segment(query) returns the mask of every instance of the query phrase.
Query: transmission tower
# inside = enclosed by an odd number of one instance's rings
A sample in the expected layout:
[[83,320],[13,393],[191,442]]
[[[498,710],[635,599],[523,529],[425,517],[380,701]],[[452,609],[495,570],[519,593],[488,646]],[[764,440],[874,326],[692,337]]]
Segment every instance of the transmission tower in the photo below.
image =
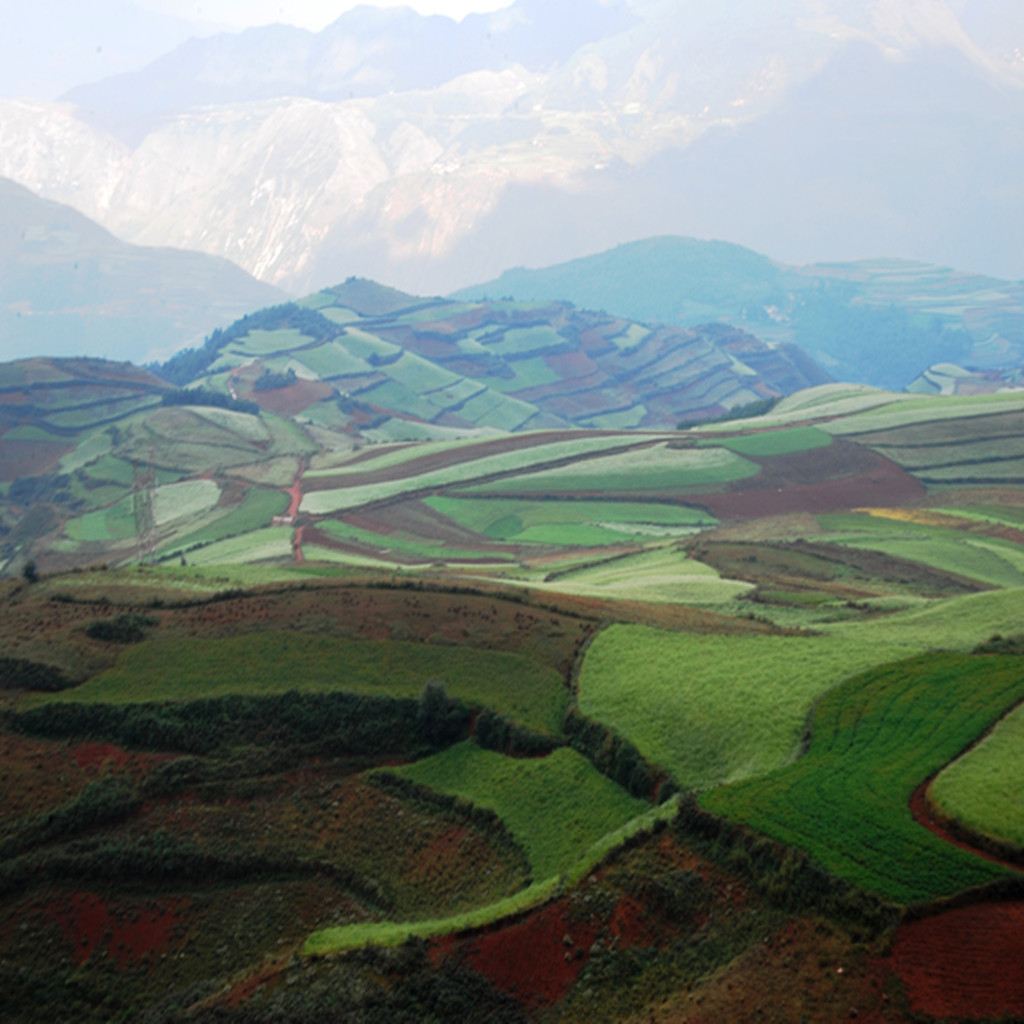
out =
[[137,548],[137,559],[140,564],[146,564],[152,560],[156,545],[155,524],[153,509],[153,497],[156,479],[152,463],[152,450],[151,449],[145,470],[137,460],[133,462],[132,507],[135,528]]

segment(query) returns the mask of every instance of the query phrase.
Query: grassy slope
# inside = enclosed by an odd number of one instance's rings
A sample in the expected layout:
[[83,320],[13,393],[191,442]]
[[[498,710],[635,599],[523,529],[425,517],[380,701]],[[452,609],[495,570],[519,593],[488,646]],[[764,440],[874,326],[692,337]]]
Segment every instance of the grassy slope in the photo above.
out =
[[157,638],[125,650],[115,667],[74,690],[49,697],[31,697],[25,703],[42,703],[52,699],[112,703],[188,700],[232,694],[259,694],[304,691],[346,690],[360,693],[418,697],[428,679],[443,681],[450,696],[491,707],[539,731],[559,732],[566,702],[565,686],[557,672],[520,655],[467,648],[394,641],[359,641],[293,632],[266,632],[218,639]]
[[600,635],[589,648],[579,682],[579,705],[584,713],[605,723],[635,742],[647,758],[664,767],[685,787],[703,788],[762,774],[789,762],[798,752],[808,711],[817,698],[849,676],[894,655],[861,632],[848,637],[723,637],[661,632],[641,626],[612,625]]
[[745,822],[785,842],[805,849],[825,866],[855,884],[901,902],[924,901],[997,878],[1005,870],[941,840],[913,820],[908,804],[915,787],[969,743],[1024,694],[1024,680],[1017,659],[955,655],[927,655],[870,671],[826,695],[815,712],[811,750],[800,761],[766,777],[707,793],[701,800],[709,810]]
[[570,748],[562,748],[541,759],[515,759],[484,750],[469,742],[396,771],[416,782],[494,810],[525,849],[537,881],[566,872],[590,845],[648,809],[648,804],[629,796],[618,786],[598,773],[587,760]]
[[1024,790],[1024,759],[1020,756],[1024,747],[1024,708],[1017,708],[997,725],[983,741],[944,769],[932,783],[929,793],[931,799],[945,815],[958,820],[971,829],[1000,840],[1024,846],[1024,810],[1021,803],[1021,794]]

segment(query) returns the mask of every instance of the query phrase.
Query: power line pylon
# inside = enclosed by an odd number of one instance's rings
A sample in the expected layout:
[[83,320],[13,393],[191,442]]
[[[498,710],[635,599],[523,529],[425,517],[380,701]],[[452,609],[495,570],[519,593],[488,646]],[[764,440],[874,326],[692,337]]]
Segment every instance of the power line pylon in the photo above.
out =
[[151,448],[147,465],[144,471],[137,460],[133,462],[132,506],[134,520],[137,546],[137,559],[140,564],[146,564],[152,561],[156,545],[155,524],[153,509],[153,497],[156,481],[155,472],[153,468]]

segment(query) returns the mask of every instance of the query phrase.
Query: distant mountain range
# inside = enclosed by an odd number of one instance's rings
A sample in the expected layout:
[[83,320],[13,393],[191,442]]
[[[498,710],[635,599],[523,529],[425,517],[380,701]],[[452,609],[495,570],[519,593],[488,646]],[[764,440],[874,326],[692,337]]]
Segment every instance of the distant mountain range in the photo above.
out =
[[250,310],[276,302],[284,296],[276,288],[256,280],[226,259],[189,251],[128,245],[71,208],[39,197],[11,181],[0,179],[0,361],[31,355],[66,356],[86,355],[139,362],[163,359],[183,347],[200,343],[214,328],[225,326]]
[[1024,17],[1016,7],[991,0],[742,0],[709,8],[666,0],[521,0],[500,12],[456,22],[396,10],[355,9],[318,34],[277,27],[189,42],[138,73],[70,91],[64,103],[0,101],[0,174],[74,207],[132,243],[196,249],[230,258],[258,277],[300,295],[353,275],[372,277],[417,294],[445,293],[518,266],[544,266],[659,233],[726,238],[796,264],[893,254],[1011,279],[1024,278],[1024,199],[1018,170],[1024,163]]

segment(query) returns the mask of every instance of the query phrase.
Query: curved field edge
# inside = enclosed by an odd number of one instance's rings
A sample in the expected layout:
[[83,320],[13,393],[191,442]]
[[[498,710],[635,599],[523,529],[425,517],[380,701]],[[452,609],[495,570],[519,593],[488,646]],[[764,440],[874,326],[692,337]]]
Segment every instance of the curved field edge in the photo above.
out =
[[562,874],[575,859],[576,853],[644,811],[646,805],[600,773],[586,757],[568,746],[539,758],[513,758],[482,748],[475,743],[463,742],[411,764],[393,769],[389,773],[449,796],[458,797],[497,814],[526,853],[535,879]]
[[310,935],[299,952],[307,956],[320,956],[372,946],[394,947],[414,938],[425,939],[462,933],[490,926],[531,911],[555,898],[581,881],[616,850],[643,832],[652,830],[658,822],[669,822],[677,815],[680,797],[674,796],[661,805],[650,809],[594,842],[564,873],[534,883],[522,891],[495,903],[451,917],[407,922],[388,921],[344,926],[316,931]]
[[1020,757],[1024,744],[1024,706],[1018,706],[998,722],[987,736],[956,760],[945,767],[932,782],[928,791],[928,800],[942,817],[969,831],[1002,844],[1024,847],[1024,812],[1020,798],[1024,788],[1024,760]]
[[880,643],[864,629],[843,635],[734,637],[667,632],[643,626],[615,624],[602,631],[589,646],[579,675],[579,710],[633,742],[648,761],[664,767],[681,787],[701,789],[764,774],[796,758],[804,741],[807,716],[816,699],[848,677],[904,652]]
[[930,654],[889,664],[862,674],[827,694],[814,711],[811,747],[801,760],[767,776],[704,793],[700,802],[707,811],[747,825],[786,844],[802,849],[832,873],[863,889],[903,904],[927,902],[990,882],[1006,874],[1005,869],[940,839],[913,818],[910,799],[921,782],[955,757],[1024,696],[1024,673],[1015,657]]

